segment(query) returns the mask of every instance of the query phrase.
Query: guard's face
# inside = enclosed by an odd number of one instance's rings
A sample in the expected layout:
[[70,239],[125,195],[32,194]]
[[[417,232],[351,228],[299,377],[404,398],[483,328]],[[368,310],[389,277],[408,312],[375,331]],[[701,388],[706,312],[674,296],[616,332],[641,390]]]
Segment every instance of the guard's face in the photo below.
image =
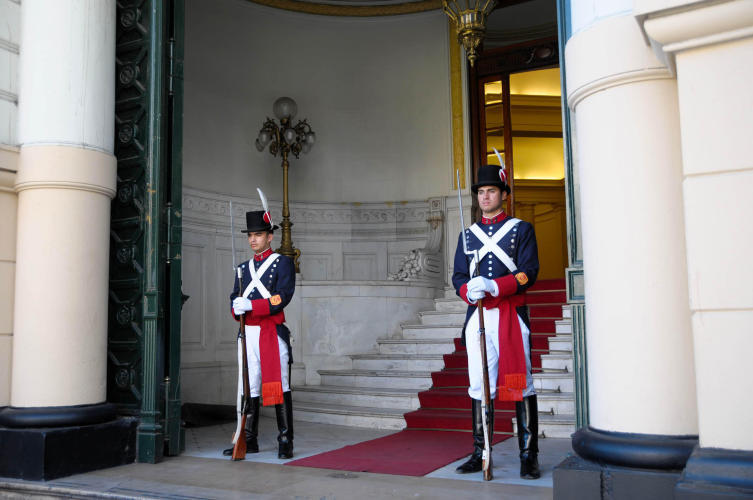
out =
[[485,215],[494,215],[500,211],[507,198],[507,192],[495,186],[482,186],[478,188],[477,197],[479,206]]
[[248,241],[251,248],[255,253],[259,253],[264,251],[270,247],[273,239],[273,233],[269,233],[265,231],[260,231],[258,232],[252,232],[248,233]]

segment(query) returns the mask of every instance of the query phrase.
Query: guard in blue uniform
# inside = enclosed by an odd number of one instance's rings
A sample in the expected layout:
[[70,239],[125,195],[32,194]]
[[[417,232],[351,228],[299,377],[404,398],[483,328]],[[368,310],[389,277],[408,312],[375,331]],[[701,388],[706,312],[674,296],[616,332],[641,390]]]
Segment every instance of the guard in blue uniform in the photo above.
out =
[[[293,458],[293,426],[292,399],[289,383],[289,365],[293,362],[290,345],[290,332],[285,323],[284,309],[293,297],[295,286],[295,270],[293,261],[288,257],[272,252],[271,245],[274,230],[279,226],[272,225],[269,212],[264,211],[246,212],[247,228],[241,232],[247,233],[249,244],[254,252],[254,256],[240,265],[242,276],[240,287],[236,277],[230,299],[232,311],[236,320],[240,320],[240,315],[245,313],[245,328],[250,389],[250,403],[246,411],[248,415],[245,433],[248,454],[258,452],[258,431],[260,394],[264,406],[274,405],[278,428],[278,458]],[[243,386],[242,372],[239,368],[239,397]],[[234,449],[230,447],[222,452],[229,457]],[[242,361],[242,352],[239,347],[239,367]]]
[[[460,234],[454,261],[453,284],[457,293],[468,305],[463,333],[468,355],[468,365],[472,406],[474,450],[469,460],[457,468],[458,474],[481,471],[484,442],[481,402],[483,395],[483,382],[477,300],[483,299],[491,406],[489,415],[493,415],[493,400],[515,401],[521,466],[520,476],[527,479],[540,478],[537,456],[538,415],[536,398],[531,371],[530,344],[530,322],[525,304],[525,291],[535,283],[539,268],[536,238],[531,224],[509,216],[503,212],[510,191],[504,169],[495,165],[483,165],[478,172],[478,182],[470,188],[476,196],[483,215],[482,219]],[[463,241],[465,237],[468,254],[464,251]]]

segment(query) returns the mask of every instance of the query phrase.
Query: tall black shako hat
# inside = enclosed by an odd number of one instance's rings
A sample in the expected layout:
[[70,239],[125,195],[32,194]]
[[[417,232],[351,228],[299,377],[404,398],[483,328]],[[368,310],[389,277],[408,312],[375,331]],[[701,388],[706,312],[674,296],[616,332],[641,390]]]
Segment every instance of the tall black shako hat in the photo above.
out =
[[247,229],[240,231],[246,233],[265,231],[272,232],[279,227],[273,224],[266,197],[260,188],[257,187],[257,191],[259,195],[264,210],[258,211],[250,211],[246,213]]
[[246,212],[246,221],[247,225],[246,229],[241,230],[241,232],[246,233],[265,231],[272,232],[279,227],[276,225],[272,225],[271,221],[269,217],[269,213],[262,210],[258,211],[252,211]]
[[473,193],[477,193],[479,188],[483,186],[495,186],[508,193],[509,194],[511,190],[508,184],[505,170],[503,167],[496,165],[483,165],[478,169],[477,178],[477,182],[472,185],[471,189]]

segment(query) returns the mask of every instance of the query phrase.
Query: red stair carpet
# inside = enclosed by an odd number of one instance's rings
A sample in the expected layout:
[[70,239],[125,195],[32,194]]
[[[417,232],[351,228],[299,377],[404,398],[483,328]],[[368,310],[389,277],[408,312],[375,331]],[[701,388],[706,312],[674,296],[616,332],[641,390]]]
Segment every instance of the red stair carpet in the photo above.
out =
[[[468,455],[472,452],[470,401],[468,395],[467,354],[458,337],[455,341],[455,351],[444,356],[445,367],[440,371],[432,373],[433,388],[419,393],[420,409],[404,414],[407,425],[406,429],[394,434],[286,463],[286,465],[413,476],[422,476]],[[541,355],[549,352],[548,338],[555,335],[555,321],[561,318],[562,306],[566,301],[564,280],[540,280],[528,291],[527,298],[531,318],[532,348],[532,363],[534,372],[541,371]],[[514,415],[514,402],[500,403],[495,404],[495,422],[493,444],[498,443],[512,436],[512,419]]]
[[[394,434],[286,463],[286,465],[311,467],[358,472],[367,472],[411,476],[422,476],[470,454],[472,446],[469,433],[457,432],[414,430],[404,430]],[[502,441],[510,436],[495,435],[493,445]]]

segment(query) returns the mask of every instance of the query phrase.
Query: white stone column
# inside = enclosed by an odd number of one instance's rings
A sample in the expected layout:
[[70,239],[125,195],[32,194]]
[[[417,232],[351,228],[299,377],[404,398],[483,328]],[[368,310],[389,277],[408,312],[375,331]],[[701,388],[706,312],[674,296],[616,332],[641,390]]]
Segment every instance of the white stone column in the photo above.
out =
[[753,208],[753,96],[751,89],[753,74],[753,2],[743,0],[693,5],[683,9],[653,11],[656,2],[641,1],[648,16],[643,25],[646,33],[676,64],[680,110],[683,159],[683,181],[688,273],[695,355],[700,447],[753,452],[753,366],[749,360],[753,351],[753,266],[750,261],[753,250],[753,224],[750,219]]
[[21,147],[15,188],[18,194],[18,221],[11,406],[20,408],[101,404],[106,398],[106,364],[110,201],[115,191],[116,160],[113,154],[115,42],[115,0],[24,0],[21,14],[22,35],[19,78],[19,140]]
[[633,16],[619,13],[610,17],[595,17],[568,41],[566,49],[568,104],[574,112],[578,157],[586,304],[590,427],[600,431],[667,436],[691,436],[697,434],[697,424],[691,331],[688,301],[682,202],[682,171],[676,83],[668,70],[647,45]]

